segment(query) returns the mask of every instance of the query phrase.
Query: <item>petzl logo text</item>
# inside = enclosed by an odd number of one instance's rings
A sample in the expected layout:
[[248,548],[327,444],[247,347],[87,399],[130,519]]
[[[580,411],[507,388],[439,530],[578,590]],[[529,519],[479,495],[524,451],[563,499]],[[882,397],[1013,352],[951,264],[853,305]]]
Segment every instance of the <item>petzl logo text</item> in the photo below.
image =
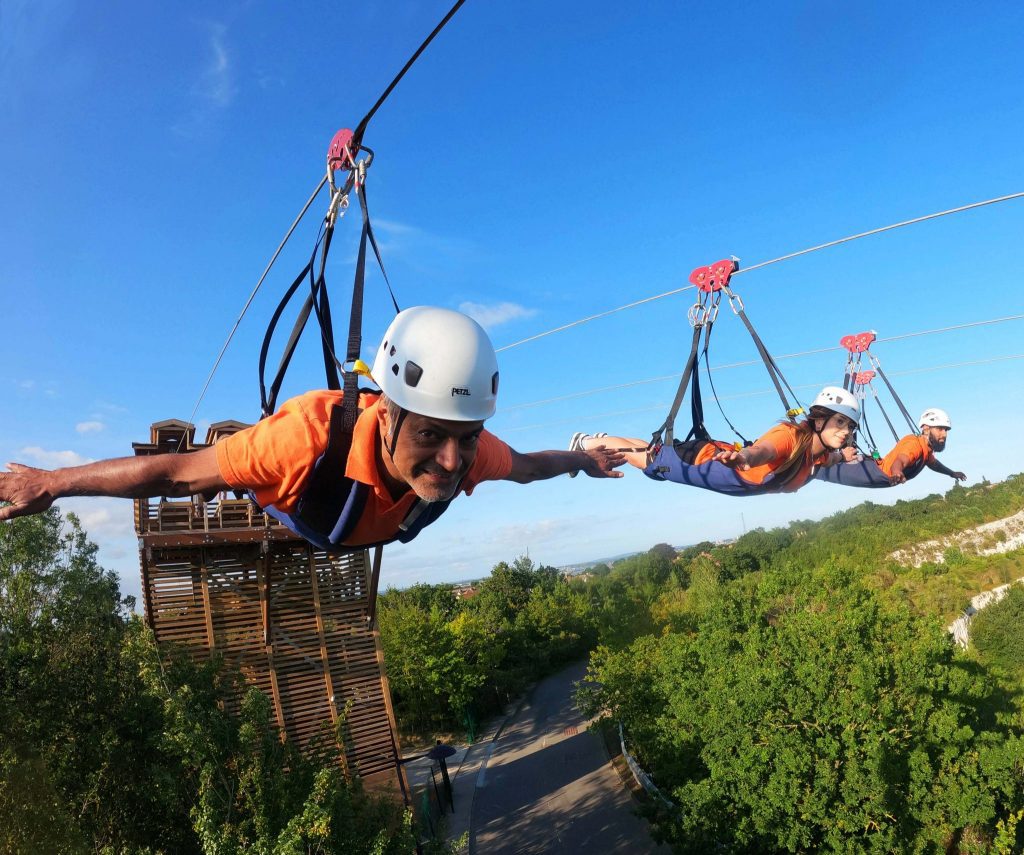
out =
[[453,396],[470,396],[470,392],[468,388],[456,387],[452,387],[451,394]]

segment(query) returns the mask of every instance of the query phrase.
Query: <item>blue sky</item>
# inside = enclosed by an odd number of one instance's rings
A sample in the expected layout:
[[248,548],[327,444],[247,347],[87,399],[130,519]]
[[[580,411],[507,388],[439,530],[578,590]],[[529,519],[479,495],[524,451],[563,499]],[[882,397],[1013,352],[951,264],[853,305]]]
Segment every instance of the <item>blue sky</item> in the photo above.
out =
[[[1019,4],[734,4],[521,2],[502,4],[470,0],[375,117],[364,140],[377,154],[368,179],[372,212],[399,302],[467,308],[486,321],[498,348],[591,314],[682,286],[692,268],[735,253],[747,265],[891,222],[1024,189],[1024,104],[1020,96],[1024,10]],[[1,459],[53,466],[128,453],[156,419],[187,418],[225,337],[270,254],[322,173],[324,153],[336,128],[355,125],[417,44],[448,8],[447,2],[370,3],[340,11],[336,3],[145,4],[5,1],[0,8],[0,194],[5,250],[0,256]],[[863,500],[894,501],[946,490],[952,482],[928,471],[907,487],[870,494],[818,484],[793,495],[736,500],[652,481],[631,470],[619,481],[562,478],[532,486],[485,484],[410,545],[386,550],[384,582],[398,585],[475,577],[527,550],[534,560],[562,564],[825,515]],[[845,334],[874,328],[884,338],[1021,314],[1023,199],[929,222],[752,272],[734,281],[768,346],[778,355],[831,347]],[[676,381],[636,382],[681,371],[691,291],[503,351],[501,402],[490,428],[520,451],[562,447],[577,428],[648,436],[664,417]],[[942,460],[977,480],[1021,471],[1021,320],[880,343],[876,351],[914,413],[929,405],[948,408],[956,425]],[[307,258],[326,199],[320,198],[249,311],[197,415],[200,434],[215,419],[257,417],[257,350],[273,305]],[[116,500],[71,501],[129,593],[139,588],[130,503]],[[756,436],[780,417],[764,372],[755,366],[716,371],[716,383],[740,429]],[[359,220],[353,212],[340,226],[328,274],[339,315],[344,317]],[[808,387],[839,381],[844,357],[833,351],[782,362],[791,384]],[[755,354],[731,313],[717,325],[713,366],[744,362]],[[368,359],[391,316],[383,281],[370,276],[364,330]],[[286,395],[322,384],[319,356],[310,338],[291,369]],[[630,382],[635,386],[532,406],[536,402]]]

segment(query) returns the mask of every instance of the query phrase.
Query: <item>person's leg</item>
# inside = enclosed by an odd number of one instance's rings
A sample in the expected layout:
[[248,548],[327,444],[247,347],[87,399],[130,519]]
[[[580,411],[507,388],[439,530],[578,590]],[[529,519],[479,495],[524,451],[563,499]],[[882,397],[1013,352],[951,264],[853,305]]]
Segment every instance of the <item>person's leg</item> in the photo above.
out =
[[650,464],[644,469],[645,475],[654,480],[671,482],[700,488],[727,495],[744,496],[754,495],[764,491],[763,487],[744,480],[736,470],[714,460],[708,460],[699,464],[688,462],[696,457],[688,443],[678,443],[673,447],[663,446],[653,457]]
[[851,487],[872,488],[887,488],[893,486],[889,478],[873,459],[867,458],[859,462],[841,463],[826,467],[822,467],[817,470],[814,477],[819,480]]
[[579,445],[584,451],[601,446],[611,450],[617,450],[622,451],[628,463],[636,468],[643,469],[648,466],[647,441],[637,438],[628,438],[619,436],[601,435],[586,435],[581,438]]

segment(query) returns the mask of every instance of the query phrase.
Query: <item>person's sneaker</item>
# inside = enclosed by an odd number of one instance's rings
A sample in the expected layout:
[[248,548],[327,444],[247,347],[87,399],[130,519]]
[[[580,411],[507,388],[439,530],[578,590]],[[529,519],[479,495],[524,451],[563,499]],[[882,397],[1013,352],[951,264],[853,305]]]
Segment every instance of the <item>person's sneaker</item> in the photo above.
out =
[[[596,433],[592,435],[585,432],[577,432],[572,435],[568,448],[569,451],[584,451],[585,449],[583,445],[584,441],[591,438],[602,438],[607,437],[608,433]],[[580,473],[577,471],[568,473],[571,478],[574,478]]]

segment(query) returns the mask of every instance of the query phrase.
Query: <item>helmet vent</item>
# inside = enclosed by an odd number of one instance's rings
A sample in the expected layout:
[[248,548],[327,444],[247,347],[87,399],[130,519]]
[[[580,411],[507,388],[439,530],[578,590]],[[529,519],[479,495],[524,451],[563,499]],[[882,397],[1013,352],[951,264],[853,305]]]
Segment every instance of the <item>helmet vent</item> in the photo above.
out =
[[398,363],[393,363],[391,367],[391,371],[396,377],[399,373],[399,368],[397,364]]
[[411,387],[415,387],[419,382],[423,373],[423,369],[412,361],[406,361],[405,366],[404,379],[406,384]]
[[[394,356],[396,352],[396,348],[392,345],[390,348],[389,353],[390,356]],[[387,347],[387,345],[385,342],[385,347]]]
[[498,390],[499,372],[495,372],[492,377],[491,385],[492,387],[492,395],[496,395]]

